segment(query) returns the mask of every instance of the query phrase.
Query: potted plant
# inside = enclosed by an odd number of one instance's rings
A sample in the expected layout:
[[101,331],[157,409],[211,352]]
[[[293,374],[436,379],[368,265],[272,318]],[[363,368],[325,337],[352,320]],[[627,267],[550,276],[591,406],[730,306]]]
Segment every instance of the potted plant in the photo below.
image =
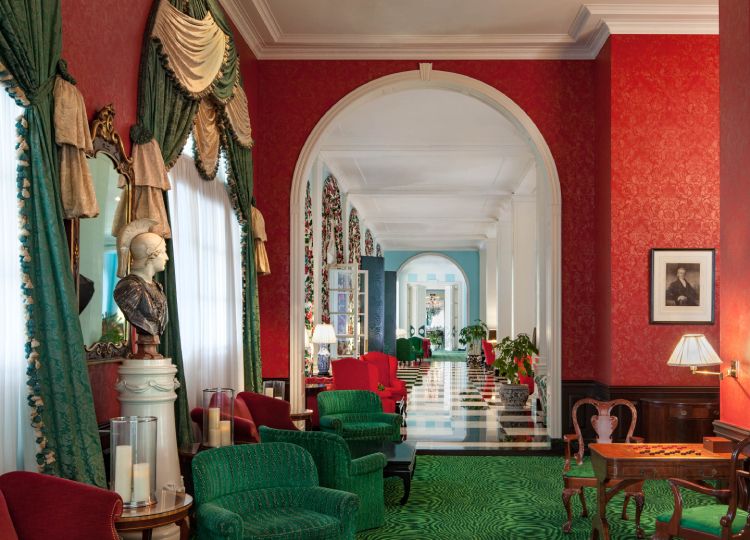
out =
[[507,336],[495,346],[497,352],[495,361],[493,365],[498,371],[499,376],[507,379],[508,383],[500,385],[499,392],[501,399],[508,407],[524,407],[529,395],[529,387],[525,384],[520,384],[520,376],[534,377],[531,362],[531,357],[539,353],[538,349],[530,337],[526,333],[521,333],[514,339]]
[[480,354],[481,340],[487,336],[488,328],[486,324],[481,320],[477,319],[474,324],[462,328],[459,334],[459,343],[462,345],[467,347],[467,354],[470,356],[476,356]]

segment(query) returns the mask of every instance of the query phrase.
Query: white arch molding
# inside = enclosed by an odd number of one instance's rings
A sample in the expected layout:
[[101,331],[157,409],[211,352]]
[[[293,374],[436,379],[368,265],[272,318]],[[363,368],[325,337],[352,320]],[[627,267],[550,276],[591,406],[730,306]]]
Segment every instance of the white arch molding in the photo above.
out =
[[542,134],[528,115],[506,95],[486,83],[464,75],[422,67],[422,69],[391,74],[362,85],[342,98],[320,119],[303,146],[294,171],[290,199],[291,232],[290,250],[290,396],[293,409],[298,410],[304,408],[304,203],[306,184],[327,132],[337,117],[349,108],[356,107],[385,94],[413,89],[434,89],[458,92],[477,99],[497,111],[517,127],[529,144],[537,163],[538,187],[546,215],[540,214],[539,219],[546,218],[548,238],[540,238],[539,308],[538,312],[540,356],[548,377],[548,403],[552,404],[548,418],[548,429],[552,438],[561,438],[561,193],[558,173],[550,150]]

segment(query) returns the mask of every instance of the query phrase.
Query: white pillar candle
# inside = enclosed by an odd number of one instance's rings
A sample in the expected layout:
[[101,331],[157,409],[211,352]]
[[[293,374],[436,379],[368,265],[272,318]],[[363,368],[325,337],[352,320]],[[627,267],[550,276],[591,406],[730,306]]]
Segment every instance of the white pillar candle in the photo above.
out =
[[274,397],[274,391],[273,387],[265,387],[264,390],[264,394],[269,397]]
[[218,429],[219,425],[220,412],[220,408],[216,407],[212,407],[208,409],[208,425],[209,429]]
[[231,422],[228,420],[221,420],[220,423],[220,446],[227,446],[231,445]]
[[146,501],[150,499],[150,464],[146,462],[133,464],[133,498],[134,502]]
[[212,447],[216,447],[220,446],[221,440],[219,427],[215,428],[209,428],[208,433],[208,437],[207,446]]
[[129,503],[131,499],[131,494],[132,454],[132,447],[129,445],[117,445],[115,451],[114,491],[120,495],[124,503]]

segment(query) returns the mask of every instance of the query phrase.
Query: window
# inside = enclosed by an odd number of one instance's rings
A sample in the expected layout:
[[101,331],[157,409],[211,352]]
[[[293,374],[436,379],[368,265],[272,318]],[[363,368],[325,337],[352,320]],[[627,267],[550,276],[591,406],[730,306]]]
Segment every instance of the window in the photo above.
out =
[[3,330],[3,337],[0,341],[0,474],[9,471],[23,469],[25,464],[32,464],[34,451],[32,430],[29,421],[29,409],[27,403],[25,344],[25,319],[21,289],[21,273],[19,259],[20,246],[16,171],[17,165],[15,124],[22,111],[4,90],[0,89],[0,159],[0,305],[4,307],[0,312],[0,326]]
[[240,242],[240,228],[230,201],[226,184],[226,171],[223,164],[214,181],[205,181],[200,177],[192,155],[193,141],[188,141],[182,154],[169,174],[173,188],[168,192],[173,240],[175,273],[181,340],[188,399],[191,407],[201,405],[202,389],[212,387],[228,387],[239,391],[242,387],[242,276]]

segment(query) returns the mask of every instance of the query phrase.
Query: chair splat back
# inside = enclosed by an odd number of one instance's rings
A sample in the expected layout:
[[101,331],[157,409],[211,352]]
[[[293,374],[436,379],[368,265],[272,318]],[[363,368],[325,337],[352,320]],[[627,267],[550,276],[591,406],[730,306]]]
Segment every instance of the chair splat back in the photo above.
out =
[[732,454],[732,462],[731,469],[735,472],[730,477],[730,483],[729,488],[731,492],[731,497],[728,508],[727,515],[722,520],[722,526],[727,526],[735,519],[738,509],[748,512],[748,517],[744,529],[746,531],[750,531],[750,471],[745,470],[743,466],[746,458],[750,458],[750,437],[747,437],[737,444]]
[[633,437],[637,421],[637,411],[632,402],[624,399],[619,399],[608,401],[601,401],[590,398],[585,398],[575,402],[572,412],[572,418],[576,435],[580,444],[576,453],[576,459],[579,464],[583,461],[585,446],[577,414],[580,407],[586,405],[591,405],[597,408],[597,414],[591,417],[592,426],[597,434],[597,443],[611,443],[613,434],[619,422],[618,418],[610,413],[616,406],[623,406],[628,408],[631,413],[631,420],[625,440],[626,443],[630,443]]

